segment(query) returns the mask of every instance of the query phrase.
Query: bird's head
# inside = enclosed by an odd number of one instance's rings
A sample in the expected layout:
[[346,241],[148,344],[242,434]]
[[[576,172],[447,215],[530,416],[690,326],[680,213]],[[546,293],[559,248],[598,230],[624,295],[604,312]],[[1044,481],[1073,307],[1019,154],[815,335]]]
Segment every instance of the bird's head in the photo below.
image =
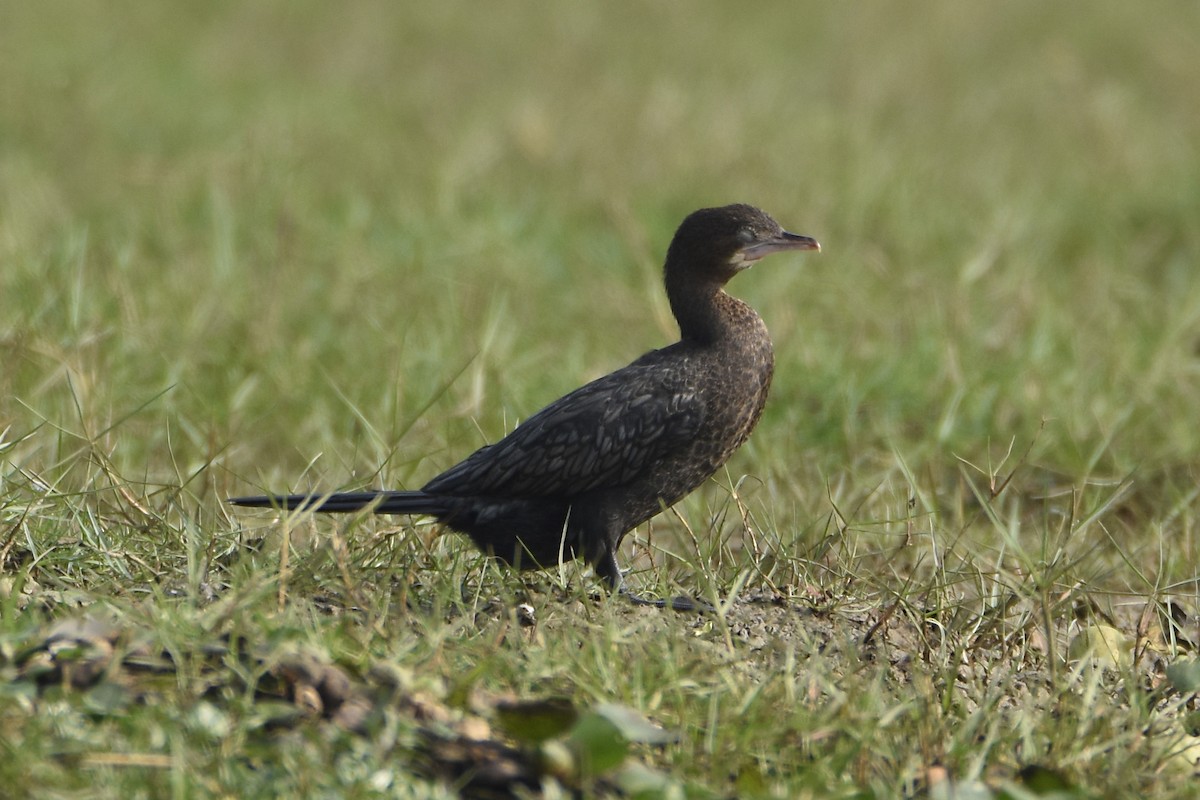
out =
[[686,217],[677,230],[668,251],[666,266],[668,273],[675,271],[697,277],[705,277],[724,282],[769,254],[788,250],[821,250],[818,242],[810,237],[787,232],[766,212],[745,203],[698,210]]

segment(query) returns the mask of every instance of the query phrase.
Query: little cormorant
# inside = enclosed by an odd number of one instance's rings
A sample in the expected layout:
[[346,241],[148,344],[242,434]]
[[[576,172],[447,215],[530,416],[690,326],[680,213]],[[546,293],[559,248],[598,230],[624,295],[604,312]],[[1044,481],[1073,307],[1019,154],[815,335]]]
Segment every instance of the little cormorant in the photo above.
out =
[[[630,531],[691,492],[719,469],[748,437],[763,411],[773,373],[773,347],[763,321],[750,306],[722,290],[730,279],[768,254],[789,250],[820,250],[815,239],[787,232],[770,216],[753,206],[739,204],[696,211],[683,220],[668,249],[664,270],[666,293],[680,329],[680,342],[645,354],[627,366],[575,390],[536,413],[495,444],[484,446],[416,491],[372,490],[348,493],[230,498],[233,505],[336,512],[431,515],[452,529],[466,534],[486,553],[518,568],[541,568],[581,556],[611,588],[639,602],[667,605],[660,601],[644,601],[625,590],[615,554],[622,539]],[[689,601],[678,598],[670,604],[678,608],[696,607]]]

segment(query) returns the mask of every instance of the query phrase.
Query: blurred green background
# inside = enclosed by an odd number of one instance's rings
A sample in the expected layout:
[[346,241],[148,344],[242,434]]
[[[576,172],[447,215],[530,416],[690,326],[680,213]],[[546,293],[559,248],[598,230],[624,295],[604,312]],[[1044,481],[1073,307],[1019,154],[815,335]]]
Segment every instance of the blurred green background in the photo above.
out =
[[978,464],[1033,442],[1032,459],[1073,481],[1130,473],[1191,475],[1198,443],[1194,412],[1200,389],[1200,103],[1195,102],[1197,8],[1175,4],[1081,7],[1020,1],[991,9],[966,4],[610,3],[577,6],[278,2],[274,3],[5,4],[0,12],[0,298],[0,411],[11,460],[47,482],[70,487],[81,449],[99,448],[125,478],[169,483],[204,467],[217,495],[263,486],[363,484],[367,480],[416,485],[567,390],[674,338],[657,271],[674,225],[693,208],[745,200],[824,243],[821,256],[768,261],[730,287],[761,310],[778,344],[777,384],[764,424],[736,468],[806,493],[797,522],[820,511],[825,483],[901,453],[913,463],[957,469],[956,455]]

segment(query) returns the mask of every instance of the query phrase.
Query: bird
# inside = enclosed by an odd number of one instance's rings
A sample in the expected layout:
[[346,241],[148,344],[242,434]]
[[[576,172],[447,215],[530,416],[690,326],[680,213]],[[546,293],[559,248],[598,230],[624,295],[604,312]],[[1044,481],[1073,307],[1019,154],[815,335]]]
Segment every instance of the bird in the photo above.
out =
[[663,271],[666,295],[681,335],[677,342],[646,353],[628,365],[581,386],[532,415],[497,442],[482,447],[417,490],[385,490],[234,497],[227,502],[240,507],[433,516],[448,529],[466,534],[483,553],[518,569],[544,568],[581,557],[610,591],[640,604],[688,610],[705,606],[688,598],[646,599],[626,586],[617,558],[618,547],[629,532],[691,493],[713,475],[747,439],[762,414],[774,371],[774,349],[765,323],[750,305],[724,291],[726,283],[767,255],[784,251],[820,251],[816,239],[786,231],[768,213],[745,203],[695,210],[680,223],[667,250]]

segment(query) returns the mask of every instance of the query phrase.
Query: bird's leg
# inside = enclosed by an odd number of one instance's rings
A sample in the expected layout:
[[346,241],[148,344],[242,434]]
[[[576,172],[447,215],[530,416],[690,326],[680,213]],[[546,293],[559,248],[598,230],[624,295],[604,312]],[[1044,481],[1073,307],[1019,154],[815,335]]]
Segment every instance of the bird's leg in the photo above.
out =
[[685,596],[678,596],[668,599],[655,599],[643,597],[628,589],[616,560],[614,548],[608,548],[595,565],[596,573],[608,586],[610,590],[636,605],[666,608],[681,612],[715,613],[716,609],[707,603]]
[[622,586],[621,595],[636,605],[643,605],[661,608],[669,608],[678,612],[694,612],[711,614],[716,613],[716,608],[707,603],[685,595],[678,595],[668,599],[651,599],[638,596]]

